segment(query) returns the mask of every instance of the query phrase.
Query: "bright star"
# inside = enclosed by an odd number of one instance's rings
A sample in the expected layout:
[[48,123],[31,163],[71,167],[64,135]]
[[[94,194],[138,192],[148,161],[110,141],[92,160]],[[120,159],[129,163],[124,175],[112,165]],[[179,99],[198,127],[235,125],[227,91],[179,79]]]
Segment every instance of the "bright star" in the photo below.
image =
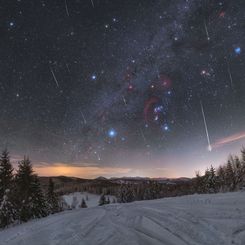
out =
[[169,128],[168,123],[167,125],[166,123],[162,125],[162,129],[165,131],[169,131]]
[[240,54],[241,52],[241,48],[240,47],[236,47],[234,50],[236,54]]
[[117,133],[114,129],[110,129],[108,132],[108,136],[111,138],[114,138],[117,134]]
[[96,80],[97,76],[94,74],[91,76],[92,80]]

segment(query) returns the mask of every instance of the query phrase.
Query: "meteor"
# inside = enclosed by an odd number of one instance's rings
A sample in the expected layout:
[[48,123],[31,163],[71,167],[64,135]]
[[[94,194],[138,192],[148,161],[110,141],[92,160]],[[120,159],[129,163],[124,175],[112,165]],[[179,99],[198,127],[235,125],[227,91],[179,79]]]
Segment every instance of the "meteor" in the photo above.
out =
[[146,139],[144,134],[141,128],[140,129],[140,133],[145,143],[146,143]]
[[218,140],[213,144],[212,145],[211,147],[213,148],[217,148],[221,147],[226,144],[234,142],[245,138],[245,131],[242,132],[238,133],[237,133],[227,137],[222,138]]
[[94,4],[93,0],[91,0],[91,3],[94,9]]
[[87,121],[82,111],[81,113],[82,117],[85,125],[86,123],[87,125]]
[[125,104],[126,107],[127,105],[127,104],[126,100],[124,96],[122,96],[124,104]]
[[200,100],[201,109],[204,123],[206,135],[208,144],[208,151],[212,152],[210,151],[212,151],[212,147],[210,143],[210,141],[208,129],[206,121],[206,119],[202,103]]
[[57,80],[55,75],[54,72],[50,66],[50,70],[51,72],[57,87],[59,87],[59,85],[58,80]]
[[234,86],[233,85],[233,79],[230,67],[230,65],[227,59],[226,60],[228,71],[230,82],[232,90]]
[[207,38],[207,39],[209,42],[210,38],[207,26],[206,21],[204,21],[204,25]]
[[66,13],[69,18],[69,12],[67,4],[67,1],[65,0],[65,3]]

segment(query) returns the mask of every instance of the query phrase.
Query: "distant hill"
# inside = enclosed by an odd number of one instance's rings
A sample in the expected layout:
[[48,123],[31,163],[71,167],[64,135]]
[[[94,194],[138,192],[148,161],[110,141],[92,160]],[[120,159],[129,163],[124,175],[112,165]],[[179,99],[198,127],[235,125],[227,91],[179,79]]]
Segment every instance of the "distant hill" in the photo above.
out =
[[55,190],[60,194],[66,194],[79,191],[87,191],[96,194],[101,194],[105,189],[110,192],[113,192],[113,188],[119,187],[122,184],[133,184],[135,185],[143,183],[149,183],[153,181],[163,184],[169,185],[173,185],[190,181],[192,179],[183,177],[179,178],[160,178],[138,177],[130,177],[112,178],[108,179],[102,176],[98,177],[94,179],[86,179],[74,177],[60,176],[53,176],[55,177],[39,177],[42,187],[46,191],[48,187],[49,178],[53,178],[52,179],[55,185]]
[[163,178],[158,178],[140,177],[122,177],[120,178],[111,178],[110,180],[116,183],[124,184],[122,183],[135,184],[145,182],[150,182],[155,181],[159,183],[166,184],[176,184],[182,182],[187,182],[192,180],[189,178],[184,177],[176,178],[167,178],[161,177]]
[[48,187],[49,181],[49,179],[52,178],[53,181],[55,185],[55,189],[57,193],[61,194],[61,195],[79,191],[90,191],[91,193],[100,194],[103,192],[103,188],[114,188],[112,187],[118,186],[118,184],[110,180],[103,177],[99,177],[94,179],[86,179],[74,177],[60,176],[53,176],[53,177],[39,177],[42,187],[46,192]]

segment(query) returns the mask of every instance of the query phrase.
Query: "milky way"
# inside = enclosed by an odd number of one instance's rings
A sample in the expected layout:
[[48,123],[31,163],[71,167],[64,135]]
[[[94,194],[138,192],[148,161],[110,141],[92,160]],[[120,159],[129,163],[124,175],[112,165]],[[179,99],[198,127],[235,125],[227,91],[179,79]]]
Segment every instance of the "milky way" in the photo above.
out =
[[[164,169],[158,175],[169,175],[168,168],[181,174],[191,175],[191,171],[209,165],[213,160],[217,165],[232,151],[237,151],[242,145],[244,137],[239,137],[222,147],[214,147],[213,151],[206,151],[209,143],[209,148],[221,139],[240,134],[245,131],[245,119],[244,46],[245,40],[244,17],[245,5],[243,1],[186,0],[160,1],[142,1],[85,0],[47,1],[43,0],[31,3],[24,1],[5,1],[1,7],[1,60],[0,101],[1,106],[0,125],[1,147],[7,147],[17,158],[27,153],[35,162],[78,164],[94,164],[98,166],[112,166],[122,167]],[[200,100],[205,110],[205,117],[209,130],[208,145],[200,104]],[[130,174],[143,174],[134,172]]]

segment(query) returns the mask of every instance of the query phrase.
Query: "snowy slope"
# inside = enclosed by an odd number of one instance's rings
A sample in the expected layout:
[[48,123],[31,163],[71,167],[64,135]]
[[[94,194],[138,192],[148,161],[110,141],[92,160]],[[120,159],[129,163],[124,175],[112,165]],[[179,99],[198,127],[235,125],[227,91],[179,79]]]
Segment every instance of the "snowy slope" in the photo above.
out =
[[[68,206],[71,206],[73,201],[73,197],[75,197],[77,201],[76,209],[77,207],[78,209],[81,204],[83,198],[85,200],[88,207],[94,207],[98,206],[100,197],[100,195],[93,194],[85,192],[81,193],[82,192],[76,192],[67,195],[63,195],[63,199],[64,199]],[[106,199],[109,198],[111,202],[115,197],[108,195],[106,195]]]
[[152,245],[184,245],[188,244],[193,245],[218,245],[245,244],[245,192],[232,193],[208,195],[196,195],[148,201],[137,202],[128,204],[113,204],[101,207],[97,207],[68,211],[7,229],[0,232],[0,244],[23,245],[86,245]]

